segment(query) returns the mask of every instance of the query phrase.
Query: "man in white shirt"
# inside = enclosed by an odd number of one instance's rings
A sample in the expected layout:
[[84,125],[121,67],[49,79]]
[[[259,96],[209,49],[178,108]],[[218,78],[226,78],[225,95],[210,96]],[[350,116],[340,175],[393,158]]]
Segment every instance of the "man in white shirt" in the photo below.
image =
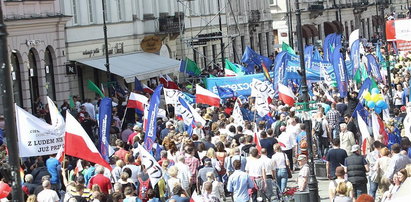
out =
[[37,195],[37,201],[42,202],[56,202],[60,201],[59,196],[58,198],[57,192],[51,189],[51,184],[49,180],[44,180],[46,181],[43,181],[42,185],[44,189]]
[[178,176],[177,176],[181,181],[181,185],[184,190],[189,190],[191,177],[191,173],[189,169],[188,165],[185,164],[185,157],[182,155],[178,157],[178,160],[176,164],[175,165],[178,169]]
[[404,92],[402,88],[401,84],[398,84],[397,86],[397,90],[395,92],[393,97],[394,101],[394,105],[398,108],[399,108],[404,105],[403,100]]
[[264,168],[264,165],[262,160],[258,158],[258,151],[255,147],[251,147],[253,148],[250,148],[250,155],[247,159],[247,163],[245,169],[248,174],[253,181],[255,181],[256,187],[258,190],[253,189],[252,197],[253,201],[257,201],[257,196],[262,196],[262,192],[265,192],[267,187],[266,180],[266,172]]
[[281,126],[280,129],[281,133],[282,132],[278,138],[278,142],[283,145],[282,150],[286,155],[290,163],[290,169],[293,170],[293,150],[296,146],[296,140],[293,134],[291,133],[285,132],[289,129],[284,126]]
[[271,159],[267,157],[267,150],[264,148],[262,148],[261,151],[261,156],[259,160],[262,162],[264,170],[265,170],[266,174],[266,184],[267,184],[265,193],[264,197],[268,198],[267,199],[267,201],[271,201],[271,197],[274,195],[273,190],[273,181],[275,177],[275,170],[274,163]]
[[340,148],[345,150],[346,151],[348,156],[351,156],[352,154],[352,146],[356,144],[354,134],[350,131],[347,130],[347,124],[343,123],[344,124],[340,124],[340,129],[341,131],[339,136],[340,138]]

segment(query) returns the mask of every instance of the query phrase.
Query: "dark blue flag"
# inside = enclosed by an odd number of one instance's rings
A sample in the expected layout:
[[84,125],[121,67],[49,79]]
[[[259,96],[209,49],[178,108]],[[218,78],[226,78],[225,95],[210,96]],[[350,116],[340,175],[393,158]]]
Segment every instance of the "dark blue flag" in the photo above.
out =
[[245,51],[241,60],[241,62],[247,64],[247,66],[245,69],[247,74],[255,72],[254,71],[254,66],[257,66],[261,68],[261,63],[263,62],[265,66],[269,69],[270,69],[273,62],[268,57],[262,56],[257,53],[249,47],[247,46]]
[[142,84],[138,78],[136,77],[135,76],[134,90],[136,91],[143,92],[143,88]]
[[276,57],[274,63],[273,72],[274,70],[274,76],[273,80],[274,80],[273,84],[273,88],[277,93],[278,87],[278,83],[283,83],[285,72],[286,64],[286,60],[287,52],[285,51],[281,51]]
[[368,60],[368,66],[371,72],[371,75],[379,82],[383,82],[383,79],[380,70],[380,68],[377,62],[375,57],[371,54],[369,54],[366,56]]
[[219,96],[219,97],[223,99],[228,98],[235,97],[235,93],[231,88],[225,87],[221,87],[216,85]]
[[191,110],[191,109],[188,104],[183,98],[179,97],[178,100],[181,105],[180,111],[179,111],[182,117],[187,129],[187,132],[189,135],[191,137],[195,124],[194,116]]
[[306,46],[304,50],[304,56],[305,64],[306,68],[310,69],[311,67],[312,62],[313,58],[313,56],[314,46],[312,45],[308,45],[310,46]]
[[358,39],[353,42],[351,47],[350,58],[352,62],[353,67],[352,70],[352,75],[356,75],[355,74],[360,67],[360,40]]
[[335,48],[332,55],[332,62],[334,69],[334,70],[336,77],[337,84],[340,95],[341,98],[345,98],[347,96],[348,88],[348,75],[345,62],[341,53],[340,50],[343,47],[340,45],[336,47]]
[[103,158],[108,162],[109,160],[109,154],[110,132],[112,116],[112,99],[108,97],[104,97],[101,101],[100,103],[99,110],[99,150]]
[[154,92],[150,99],[149,106],[147,121],[146,129],[145,133],[144,146],[147,150],[147,151],[151,151],[151,150],[156,138],[157,126],[157,117],[159,109],[160,101],[161,89],[162,91],[163,86],[161,83],[154,91]]

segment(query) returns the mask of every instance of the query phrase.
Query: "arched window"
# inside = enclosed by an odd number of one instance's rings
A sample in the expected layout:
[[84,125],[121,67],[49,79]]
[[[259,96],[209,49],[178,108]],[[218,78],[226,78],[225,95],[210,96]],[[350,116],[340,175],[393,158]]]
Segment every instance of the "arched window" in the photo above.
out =
[[41,111],[43,107],[40,103],[40,95],[39,90],[38,73],[37,69],[38,57],[38,53],[36,49],[32,48],[29,52],[28,56],[29,66],[29,74],[30,94],[30,98],[32,107],[32,111],[34,115],[39,116]]
[[11,55],[10,62],[12,70],[13,90],[14,101],[18,106],[23,107],[22,87],[21,81],[22,82],[21,76],[20,55],[17,51],[13,50]]
[[46,86],[47,94],[52,100],[56,100],[55,84],[54,73],[54,63],[53,65],[54,59],[54,53],[52,47],[48,46],[45,51],[44,62],[45,60],[45,68],[46,82]]

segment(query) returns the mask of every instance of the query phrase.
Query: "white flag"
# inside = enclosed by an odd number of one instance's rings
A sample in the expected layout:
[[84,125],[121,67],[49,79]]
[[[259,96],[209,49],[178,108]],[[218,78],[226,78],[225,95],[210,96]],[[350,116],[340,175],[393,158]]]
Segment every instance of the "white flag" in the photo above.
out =
[[361,140],[362,144],[362,149],[364,154],[366,152],[365,150],[366,146],[366,142],[365,140],[370,137],[370,134],[368,130],[368,126],[367,125],[358,112],[357,111],[358,126],[360,130],[361,134],[362,142]]
[[269,113],[270,111],[269,104],[267,99],[268,98],[261,95],[255,98],[255,109],[256,109],[259,116],[263,117]]
[[163,88],[164,92],[165,103],[168,104],[177,104],[178,100],[179,97],[183,97],[182,94],[182,92],[178,90],[172,89]]
[[141,159],[142,166],[143,164],[150,178],[151,185],[154,187],[158,182],[163,175],[162,170],[162,168],[152,155],[144,148],[140,145],[137,145],[139,146],[135,149],[134,150],[134,154],[136,151],[138,152]]
[[241,110],[239,105],[239,101],[237,100],[236,100],[233,111],[232,116],[234,119],[234,124],[237,126],[244,126],[245,124]]

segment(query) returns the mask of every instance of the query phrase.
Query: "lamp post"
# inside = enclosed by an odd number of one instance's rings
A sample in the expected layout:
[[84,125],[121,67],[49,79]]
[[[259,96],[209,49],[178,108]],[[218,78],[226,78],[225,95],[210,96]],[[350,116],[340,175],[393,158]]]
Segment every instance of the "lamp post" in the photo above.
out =
[[[301,15],[301,11],[299,7],[299,0],[296,0],[295,3],[296,11],[295,9],[296,15],[297,29],[298,47],[300,59],[300,63],[302,78],[302,84],[301,84],[303,99],[303,110],[305,114],[309,111],[309,98],[305,66],[304,57],[304,53],[302,35]],[[318,186],[318,182],[315,175],[314,168],[313,144],[312,140],[311,127],[311,121],[307,115],[304,120],[304,124],[306,128],[307,142],[308,144],[309,162],[308,161],[310,171],[309,176],[309,180],[308,184],[310,200],[312,202],[318,202],[319,200]]]
[[287,7],[287,18],[288,30],[289,44],[293,49],[294,47],[294,40],[293,31],[292,18],[291,9],[292,11],[291,6],[291,0],[289,0],[286,5]]
[[19,155],[18,141],[17,136],[17,132],[15,120],[15,109],[13,92],[12,87],[12,83],[11,74],[8,56],[7,37],[6,25],[4,23],[3,17],[2,4],[0,0],[0,67],[0,86],[1,94],[3,101],[3,105],[5,120],[5,131],[7,143],[8,153],[8,162],[10,166],[10,171],[8,171],[11,179],[6,179],[11,182],[12,187],[12,201],[24,201],[23,196],[21,185],[21,179],[19,175],[20,166]]
[[[386,39],[386,25],[384,13],[385,7],[385,3],[381,3],[380,6],[380,10],[383,21],[382,25],[381,23],[382,39],[382,43],[383,41],[385,45],[384,45],[386,65],[387,71],[387,78],[389,90],[389,94],[391,98],[393,94],[392,93],[391,78],[391,74],[390,65],[391,67],[390,60],[390,55],[388,51],[388,43]],[[390,98],[390,105],[392,101]]]
[[219,27],[221,34],[220,42],[221,54],[221,65],[222,63],[221,69],[224,69],[225,67],[225,56],[224,52],[225,47],[223,39],[222,26],[221,11],[220,13],[221,8],[220,4],[220,0],[217,0],[218,11],[219,23]]
[[110,86],[111,82],[111,76],[109,59],[108,46],[107,32],[106,19],[106,9],[105,0],[102,0],[103,19],[103,23],[104,41],[105,54],[106,64],[105,62],[107,80],[108,96],[109,98],[111,95],[111,90]]

